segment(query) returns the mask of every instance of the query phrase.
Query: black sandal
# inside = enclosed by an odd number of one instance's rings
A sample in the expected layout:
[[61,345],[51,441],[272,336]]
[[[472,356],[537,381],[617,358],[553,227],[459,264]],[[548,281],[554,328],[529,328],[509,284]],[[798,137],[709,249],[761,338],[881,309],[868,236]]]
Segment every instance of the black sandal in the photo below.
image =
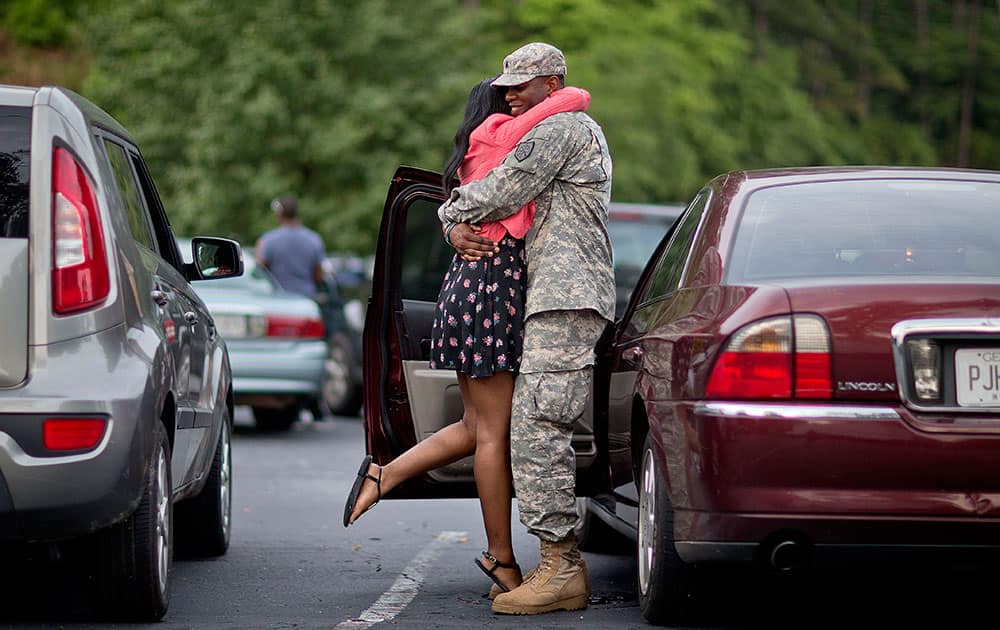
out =
[[482,556],[491,562],[493,566],[488,570],[478,557],[474,562],[503,592],[509,592],[511,589],[502,582],[494,573],[497,568],[515,569],[519,572],[521,571],[519,565],[515,562],[510,563],[500,562],[497,558],[487,551],[483,551]]
[[373,459],[371,455],[367,455],[363,460],[349,494],[345,506],[343,521],[344,527],[350,526],[350,517],[354,510],[358,498],[363,485],[366,480],[371,480],[376,483],[377,497],[375,501],[361,513],[363,514],[373,508],[382,499],[381,488],[381,480],[382,468],[378,466],[378,477],[372,476],[368,471]]

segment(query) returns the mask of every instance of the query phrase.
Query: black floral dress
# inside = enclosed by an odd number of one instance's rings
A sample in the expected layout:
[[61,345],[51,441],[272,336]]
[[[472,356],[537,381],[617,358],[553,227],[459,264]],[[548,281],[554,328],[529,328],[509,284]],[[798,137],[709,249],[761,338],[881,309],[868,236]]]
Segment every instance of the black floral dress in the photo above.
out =
[[510,370],[516,372],[521,362],[526,274],[524,241],[508,235],[499,242],[500,251],[491,258],[483,258],[477,261],[466,261],[456,254],[442,284],[432,329],[430,368],[456,370],[475,378],[491,376],[498,371]]

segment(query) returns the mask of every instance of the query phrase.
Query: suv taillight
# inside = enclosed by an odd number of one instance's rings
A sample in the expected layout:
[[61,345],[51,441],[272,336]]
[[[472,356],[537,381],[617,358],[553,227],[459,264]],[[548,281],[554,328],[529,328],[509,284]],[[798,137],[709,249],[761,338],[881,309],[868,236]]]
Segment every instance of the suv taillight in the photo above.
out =
[[107,419],[98,417],[61,418],[62,417],[44,419],[42,426],[43,445],[47,450],[54,451],[88,450],[97,446],[103,437],[107,424]]
[[109,271],[97,201],[92,181],[68,150],[55,146],[53,154],[52,199],[52,287],[53,309],[56,314],[66,314],[86,309],[101,303],[110,293]]
[[832,396],[832,386],[829,333],[823,320],[813,314],[775,317],[750,324],[733,334],[716,361],[706,387],[706,397],[727,399],[828,398]]

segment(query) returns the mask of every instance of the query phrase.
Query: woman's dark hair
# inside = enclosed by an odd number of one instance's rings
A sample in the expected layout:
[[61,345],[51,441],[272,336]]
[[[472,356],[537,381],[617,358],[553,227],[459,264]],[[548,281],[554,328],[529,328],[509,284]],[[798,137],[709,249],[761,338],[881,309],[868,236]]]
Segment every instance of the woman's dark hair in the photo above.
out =
[[455,187],[454,179],[468,149],[471,132],[490,115],[497,113],[510,114],[510,109],[504,97],[504,91],[493,87],[489,84],[497,77],[490,77],[482,81],[471,89],[463,120],[454,137],[454,149],[444,166],[442,183],[446,194],[450,194],[451,190]]

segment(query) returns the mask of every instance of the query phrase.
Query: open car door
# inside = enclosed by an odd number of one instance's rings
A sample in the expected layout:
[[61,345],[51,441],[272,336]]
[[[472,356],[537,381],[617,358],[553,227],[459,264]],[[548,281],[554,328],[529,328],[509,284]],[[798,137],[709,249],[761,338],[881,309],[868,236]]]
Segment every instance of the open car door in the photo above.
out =
[[[454,371],[429,368],[431,328],[441,284],[455,251],[444,241],[436,210],[444,200],[440,174],[411,167],[400,167],[393,177],[386,200],[377,244],[371,297],[364,327],[364,419],[367,450],[378,464],[385,464],[463,415],[463,405]],[[471,456],[398,486],[388,498],[476,497]],[[577,426],[573,441],[578,463],[578,494],[593,492],[592,485],[608,485],[607,473],[597,481],[585,472],[608,468],[599,466],[594,424],[589,413]]]

